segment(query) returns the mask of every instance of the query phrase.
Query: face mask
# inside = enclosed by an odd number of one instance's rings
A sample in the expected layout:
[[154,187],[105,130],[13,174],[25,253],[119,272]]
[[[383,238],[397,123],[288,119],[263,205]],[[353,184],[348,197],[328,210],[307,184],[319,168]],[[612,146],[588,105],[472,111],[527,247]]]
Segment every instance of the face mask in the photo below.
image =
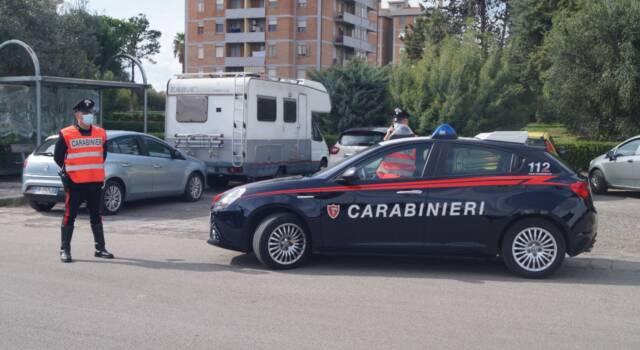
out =
[[93,124],[94,120],[94,116],[91,114],[87,114],[82,116],[82,119],[85,124],[89,125]]

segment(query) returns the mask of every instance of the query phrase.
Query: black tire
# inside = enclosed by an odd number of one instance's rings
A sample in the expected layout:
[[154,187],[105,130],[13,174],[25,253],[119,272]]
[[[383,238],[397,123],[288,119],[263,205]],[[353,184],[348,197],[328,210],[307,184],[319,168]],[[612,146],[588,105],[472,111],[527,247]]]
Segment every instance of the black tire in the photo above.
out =
[[[508,269],[513,273],[522,277],[529,278],[544,278],[549,276],[555,272],[563,262],[566,251],[566,245],[564,237],[560,229],[552,223],[544,219],[538,218],[529,218],[518,221],[509,228],[506,234],[503,238],[501,250],[503,259]],[[527,234],[533,239],[526,240]],[[550,254],[553,248],[556,254]],[[531,260],[526,261],[528,255]],[[515,244],[516,239],[519,241]]]
[[[309,257],[311,250],[311,240],[302,222],[296,216],[286,213],[276,213],[265,218],[258,226],[254,235],[252,244],[254,253],[260,262],[269,268],[277,270],[284,269],[291,269],[297,267],[306,262]],[[281,242],[275,242],[281,234],[288,232],[297,234],[289,236],[288,243],[285,236]],[[271,237],[273,244],[278,244],[277,248],[272,245],[272,253],[269,252],[269,241]],[[300,230],[298,236],[296,229]],[[285,263],[288,258],[291,261]],[[286,247],[281,246],[286,243]]]
[[597,194],[606,194],[608,190],[607,182],[605,177],[601,170],[595,168],[589,175],[589,183],[593,192]]
[[192,173],[189,177],[186,183],[183,195],[182,196],[183,200],[190,202],[194,202],[200,200],[203,194],[204,190],[204,182],[203,178],[200,174],[196,173]]
[[223,176],[209,175],[207,178],[207,182],[209,187],[225,187],[228,185],[229,179],[228,177]]
[[114,180],[108,180],[105,184],[102,196],[102,213],[105,215],[114,215],[118,213],[122,207],[124,203],[125,197],[125,192],[123,187],[118,181]]
[[321,170],[327,168],[328,164],[328,159],[323,157],[320,162],[320,165],[319,170]]
[[54,207],[56,203],[45,203],[34,201],[29,201],[29,205],[34,209],[39,212],[45,212],[49,211]]

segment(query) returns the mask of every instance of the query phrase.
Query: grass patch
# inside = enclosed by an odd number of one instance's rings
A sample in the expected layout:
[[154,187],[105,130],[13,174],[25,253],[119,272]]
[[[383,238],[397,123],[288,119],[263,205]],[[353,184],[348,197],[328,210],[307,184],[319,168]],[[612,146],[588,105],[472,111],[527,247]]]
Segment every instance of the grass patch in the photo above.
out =
[[560,143],[571,143],[577,141],[577,137],[571,134],[563,124],[559,123],[528,123],[523,129],[523,130],[535,132],[547,132],[551,135],[555,142]]

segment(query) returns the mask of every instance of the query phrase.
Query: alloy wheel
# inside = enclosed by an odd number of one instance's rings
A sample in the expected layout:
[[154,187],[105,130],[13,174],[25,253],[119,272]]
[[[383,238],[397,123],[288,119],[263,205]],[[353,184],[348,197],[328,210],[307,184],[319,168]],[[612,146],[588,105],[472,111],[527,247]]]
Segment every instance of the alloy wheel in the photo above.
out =
[[111,184],[105,189],[104,198],[104,202],[105,206],[109,211],[113,212],[118,210],[121,205],[122,201],[122,194],[120,188],[115,184]]
[[515,262],[523,269],[530,272],[537,272],[542,271],[550,267],[554,262],[558,253],[558,245],[552,234],[546,229],[539,227],[528,227],[519,232],[513,241],[512,248],[512,252]]
[[303,231],[298,225],[291,223],[285,223],[276,227],[270,234],[268,238],[268,243],[267,247],[270,257],[276,262],[283,265],[290,265],[296,262],[304,255],[306,248],[306,239]]

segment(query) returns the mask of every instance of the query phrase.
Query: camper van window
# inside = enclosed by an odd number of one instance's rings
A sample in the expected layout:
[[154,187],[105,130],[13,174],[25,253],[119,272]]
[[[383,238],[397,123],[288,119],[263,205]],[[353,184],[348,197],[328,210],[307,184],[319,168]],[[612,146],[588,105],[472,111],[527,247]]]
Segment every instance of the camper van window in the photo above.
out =
[[179,122],[190,122],[203,123],[207,121],[208,101],[207,96],[178,96],[176,104],[176,120]]
[[257,101],[257,117],[258,121],[269,122],[275,122],[277,114],[277,101],[275,97],[258,96]]
[[297,105],[296,100],[292,99],[288,99],[286,97],[283,101],[284,107],[284,122],[289,123],[295,123],[297,120]]

